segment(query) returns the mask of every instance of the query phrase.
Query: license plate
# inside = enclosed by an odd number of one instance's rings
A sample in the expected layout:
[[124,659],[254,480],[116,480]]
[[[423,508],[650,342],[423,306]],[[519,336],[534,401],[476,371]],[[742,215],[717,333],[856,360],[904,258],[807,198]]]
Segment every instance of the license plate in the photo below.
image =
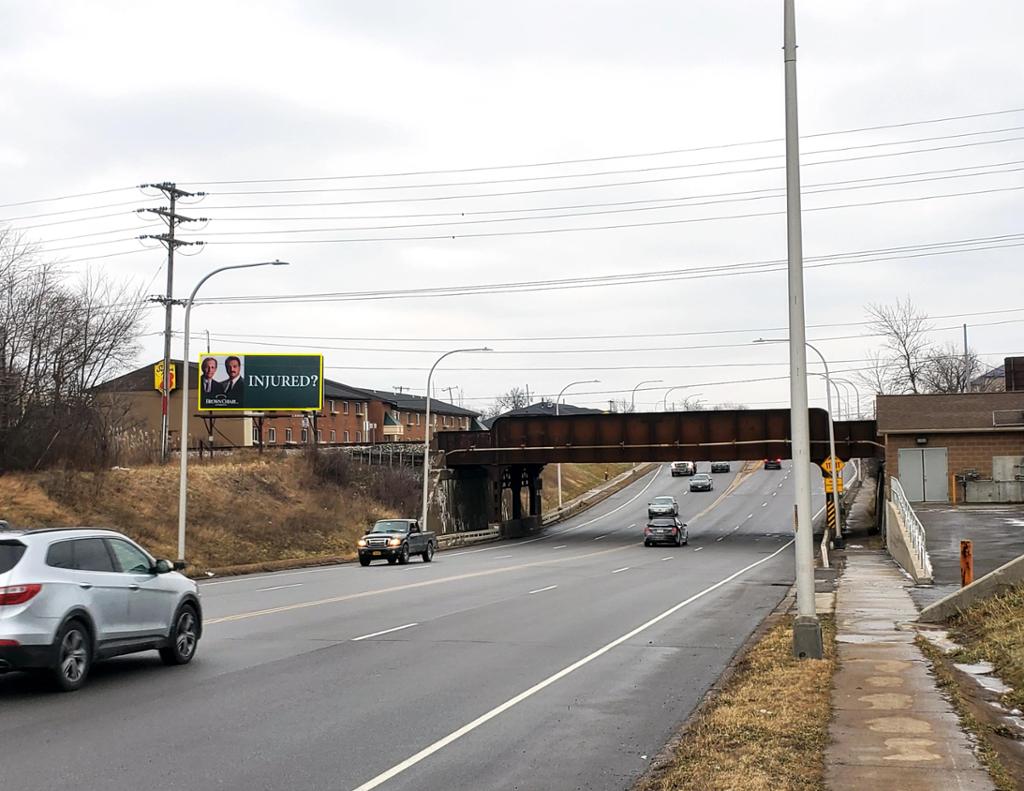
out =
[[381,556],[383,552],[379,551],[373,551],[372,554],[374,556]]

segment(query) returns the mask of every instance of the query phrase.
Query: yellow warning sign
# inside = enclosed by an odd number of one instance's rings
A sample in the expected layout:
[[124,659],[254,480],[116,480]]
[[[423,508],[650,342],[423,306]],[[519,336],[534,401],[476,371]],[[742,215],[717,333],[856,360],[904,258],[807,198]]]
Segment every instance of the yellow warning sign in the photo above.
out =
[[838,488],[836,489],[837,493],[844,493],[844,480],[840,477],[836,478],[828,477],[824,477],[825,493],[830,494],[833,492],[833,482],[837,482]]
[[831,475],[841,472],[845,466],[845,462],[837,457],[830,457],[820,464],[826,474]]
[[[163,386],[163,362],[161,361],[154,365],[154,388],[158,391],[162,392]],[[176,390],[176,363],[170,363],[169,391]]]

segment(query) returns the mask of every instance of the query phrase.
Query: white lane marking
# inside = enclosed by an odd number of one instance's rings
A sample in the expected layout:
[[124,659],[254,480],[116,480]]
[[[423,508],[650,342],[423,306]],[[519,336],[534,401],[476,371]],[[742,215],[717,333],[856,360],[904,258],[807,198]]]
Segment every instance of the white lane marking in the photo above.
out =
[[771,496],[773,497],[777,496],[778,492],[773,492]]
[[705,548],[703,547],[698,547],[693,550],[696,552],[698,552]]
[[331,571],[344,570],[352,566],[334,565],[303,570],[280,572],[274,572],[269,575],[258,577],[251,575],[239,575],[233,578],[229,579],[208,582],[204,581],[199,582],[200,587],[205,587],[243,582],[263,581],[272,581],[279,578],[320,572],[321,571]]
[[529,592],[531,595],[555,589],[559,586],[555,585],[552,585],[540,589],[532,590]]
[[716,540],[716,542],[721,542],[724,538],[726,536],[720,536],[714,540]]
[[669,561],[673,559],[673,556],[668,556],[670,557],[665,557],[661,558],[661,561]]
[[492,559],[498,560],[496,559],[507,559],[513,557],[513,555],[509,554],[509,555],[496,556]]
[[371,791],[510,709],[636,636],[694,602],[744,574],[754,568],[774,558],[793,543],[793,539],[771,554],[749,565],[673,606],[627,633],[587,655],[452,732],[387,770],[357,787],[354,791]]
[[303,583],[296,583],[294,584],[290,584],[257,589],[255,592],[262,592],[279,590],[289,588],[301,587]]
[[762,505],[762,507],[766,507],[767,506],[767,502],[763,502]]
[[634,524],[629,525],[629,528],[634,528],[636,527],[636,523],[632,523]]
[[559,549],[566,548],[567,545],[559,545],[552,548],[552,549],[556,550]]
[[623,567],[612,571],[612,574],[616,574],[630,569],[630,567]]
[[607,534],[606,534],[595,537],[593,540],[600,540],[606,537]]
[[360,641],[391,633],[417,626],[419,623],[410,623],[405,625],[400,626],[357,637],[350,640],[352,641]]
[[746,519],[749,519],[753,518],[753,513],[747,515]]

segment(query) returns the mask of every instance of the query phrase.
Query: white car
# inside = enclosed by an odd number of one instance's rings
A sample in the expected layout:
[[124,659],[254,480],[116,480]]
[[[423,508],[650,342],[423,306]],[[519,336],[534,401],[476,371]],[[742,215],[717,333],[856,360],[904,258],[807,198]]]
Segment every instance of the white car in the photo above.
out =
[[156,559],[120,532],[90,528],[0,531],[0,672],[35,669],[48,670],[59,688],[70,692],[83,686],[94,660],[147,650],[158,650],[165,664],[178,665],[192,661],[202,632],[202,612],[197,584],[176,571],[181,565]]

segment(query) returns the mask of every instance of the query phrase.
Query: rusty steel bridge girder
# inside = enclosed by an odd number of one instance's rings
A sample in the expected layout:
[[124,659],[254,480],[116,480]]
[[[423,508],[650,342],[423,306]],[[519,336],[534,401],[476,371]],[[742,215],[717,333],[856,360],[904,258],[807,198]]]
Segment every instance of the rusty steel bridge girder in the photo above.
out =
[[[488,465],[669,461],[685,459],[708,461],[756,460],[767,458],[790,458],[790,411],[786,409],[643,413],[621,413],[554,416],[518,416],[497,419],[489,432],[441,432],[436,435],[437,448],[445,453],[445,466]],[[841,459],[882,457],[883,450],[874,420],[834,422],[836,453]],[[819,463],[828,458],[828,412],[815,408],[809,410],[812,461]]]

